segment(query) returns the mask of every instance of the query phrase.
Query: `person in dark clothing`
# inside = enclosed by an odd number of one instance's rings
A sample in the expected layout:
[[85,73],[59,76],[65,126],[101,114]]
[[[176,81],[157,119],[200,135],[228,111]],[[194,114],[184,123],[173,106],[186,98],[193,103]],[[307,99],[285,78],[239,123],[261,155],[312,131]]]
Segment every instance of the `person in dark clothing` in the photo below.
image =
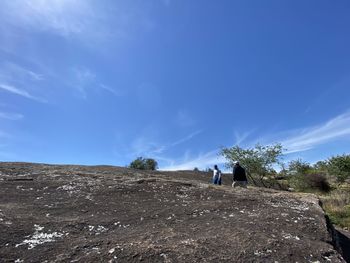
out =
[[244,168],[240,166],[239,162],[237,161],[234,166],[233,173],[233,180],[232,187],[241,186],[245,188],[246,188],[248,183],[246,175],[246,172]]

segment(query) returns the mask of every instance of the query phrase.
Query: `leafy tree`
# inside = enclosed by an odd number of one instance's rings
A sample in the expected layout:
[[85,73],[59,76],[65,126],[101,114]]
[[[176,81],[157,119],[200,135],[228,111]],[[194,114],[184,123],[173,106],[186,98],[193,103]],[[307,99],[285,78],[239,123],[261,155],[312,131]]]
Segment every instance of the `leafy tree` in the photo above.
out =
[[313,165],[313,169],[319,171],[323,172],[327,172],[328,170],[328,162],[326,161],[319,161]]
[[129,166],[131,168],[142,170],[156,170],[158,167],[158,163],[154,159],[148,158],[138,157],[138,158],[131,162]]
[[145,159],[145,170],[156,170],[158,168],[158,164],[157,161],[153,160],[155,159],[147,158],[149,159]]
[[196,166],[193,170],[193,171],[198,172],[200,171]]
[[[280,159],[282,155],[283,150],[282,145],[277,143],[273,145],[265,146],[258,144],[253,148],[244,149],[238,146],[234,146],[230,148],[221,148],[220,154],[227,160],[226,167],[229,168],[233,168],[236,161],[239,161],[247,170],[250,175],[257,176],[260,180],[263,185],[266,186],[263,181],[263,178],[268,174],[274,173],[273,165],[280,163]],[[256,185],[256,183],[253,177],[251,178]]]
[[334,156],[330,158],[329,158],[327,162],[328,164],[328,172],[332,175],[336,176],[336,177],[339,182],[343,182],[347,179],[350,178],[350,155],[344,155],[346,154],[342,155]]
[[305,162],[300,159],[296,159],[298,160],[293,160],[289,162],[288,167],[288,173],[291,175],[296,175],[296,174],[300,175],[304,175],[311,171],[312,169],[311,165],[309,163]]

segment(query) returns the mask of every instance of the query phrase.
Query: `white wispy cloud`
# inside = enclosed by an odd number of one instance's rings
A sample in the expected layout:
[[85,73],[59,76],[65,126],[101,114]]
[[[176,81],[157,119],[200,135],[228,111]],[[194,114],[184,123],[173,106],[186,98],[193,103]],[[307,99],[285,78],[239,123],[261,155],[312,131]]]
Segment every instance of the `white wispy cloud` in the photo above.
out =
[[159,160],[160,159],[161,159],[169,161],[170,159],[166,157],[160,155],[165,152],[165,151],[191,140],[202,132],[202,130],[198,130],[196,131],[191,133],[173,142],[167,143],[160,143],[153,140],[145,136],[140,136],[131,143],[131,156],[157,156]]
[[95,30],[96,28],[95,23],[97,19],[91,1],[85,0],[77,0],[73,1],[69,0],[4,0],[2,3],[3,16],[7,19],[7,22],[26,28],[43,31],[50,31],[66,37],[73,35],[88,33],[93,32],[89,29]]
[[[319,124],[319,125],[296,130],[283,132],[284,134],[288,134],[288,136],[281,135],[272,139],[271,137],[267,139],[261,138],[261,140],[255,140],[256,143],[271,144],[269,143],[280,142],[286,150],[285,154],[300,152],[312,149],[323,144],[345,138],[350,138],[350,110],[331,119],[324,123]],[[202,169],[213,166],[215,164],[225,164],[225,159],[221,156],[217,156],[218,150],[215,150],[200,154],[197,156],[185,156],[184,158],[176,160],[168,158],[167,161],[168,164],[160,168],[163,170],[185,170],[192,169],[195,167]],[[249,136],[250,132],[242,135],[238,134],[237,133],[235,145],[237,145],[245,140]],[[250,145],[254,145],[254,143],[249,143]]]
[[[38,83],[43,80],[44,80],[44,76],[28,68],[9,61],[2,61],[0,64],[0,89],[4,90],[8,92],[41,102],[46,102],[46,100],[33,95],[28,91],[29,89],[38,91]],[[25,85],[26,89],[20,88],[18,87],[24,87]]]
[[196,167],[200,169],[205,169],[209,167],[213,167],[215,164],[220,165],[218,164],[222,164],[226,161],[223,157],[218,155],[218,150],[214,150],[203,154],[203,153],[191,158],[185,155],[185,156],[184,160],[174,161],[173,161],[168,165],[163,166],[165,167],[161,167],[161,170],[173,171],[178,170],[192,170]]
[[107,91],[118,97],[123,95],[122,94],[119,90],[116,90],[110,87],[103,84],[100,84],[99,87],[102,88],[102,89]]
[[0,113],[0,118],[11,120],[18,120],[23,118],[24,116],[21,114],[17,113],[1,112]]
[[40,102],[44,102],[43,103],[47,102],[47,101],[43,99],[32,95],[27,92],[26,90],[20,89],[16,87],[9,85],[1,83],[0,84],[0,89],[4,90],[11,93],[21,96],[26,98]]
[[73,79],[71,85],[75,88],[81,93],[82,97],[86,99],[87,97],[88,89],[92,88],[96,82],[96,74],[89,69],[84,67],[75,67],[77,68],[72,68],[73,75]]
[[44,80],[44,78],[43,74],[38,73],[33,70],[27,68],[12,62],[8,61],[3,61],[5,62],[0,63],[0,81],[4,82],[28,84],[26,83],[31,82],[37,82],[43,80]]
[[134,140],[131,144],[131,148],[130,155],[134,157],[139,156],[144,156],[148,157],[156,155],[162,153],[164,150],[165,146],[159,144],[144,137],[138,137],[138,138]]
[[[136,5],[122,1],[109,1],[105,4],[103,1],[85,0],[1,0],[0,21],[2,20],[12,27],[22,29],[31,32],[41,32],[58,35],[64,38],[76,40],[80,40],[84,45],[100,49],[101,45],[95,45],[114,40],[126,40],[131,35],[135,35],[143,30],[149,29],[149,24],[154,22],[148,12],[144,9],[142,4]],[[114,46],[120,44],[115,42]]]
[[16,80],[17,81],[19,80],[17,79],[28,81],[26,80],[40,81],[44,79],[44,76],[25,67],[19,65],[12,62],[5,62],[0,65],[0,74],[2,78],[9,79],[12,81]]
[[247,139],[254,131],[254,129],[243,133],[240,133],[237,131],[234,132],[235,141],[234,145],[240,145],[247,140]]
[[194,132],[193,132],[186,136],[174,142],[169,144],[169,147],[173,147],[186,142],[190,140],[201,133],[202,133],[202,130],[198,130]]
[[81,66],[79,67],[75,67],[70,70],[71,75],[71,79],[69,80],[68,81],[68,86],[72,87],[79,91],[80,94],[82,98],[87,99],[89,92],[94,91],[100,91],[98,90],[106,91],[112,94],[117,97],[119,97],[123,96],[123,95],[122,91],[114,89],[107,85],[101,83],[96,73],[94,72],[90,69],[86,67]]
[[282,145],[287,149],[287,153],[299,152],[308,150],[314,148],[319,145],[342,138],[350,138],[350,111],[344,113],[339,115],[332,119],[322,124],[312,127],[308,127],[296,132],[292,135],[285,139],[281,141]]

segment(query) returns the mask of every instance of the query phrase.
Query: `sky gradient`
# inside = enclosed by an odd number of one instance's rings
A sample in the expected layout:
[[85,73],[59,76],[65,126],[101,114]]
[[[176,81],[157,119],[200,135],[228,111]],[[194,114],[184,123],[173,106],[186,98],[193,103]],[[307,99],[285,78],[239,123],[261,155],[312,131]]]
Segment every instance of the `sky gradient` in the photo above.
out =
[[286,148],[285,161],[300,158],[311,163],[339,154],[350,154],[350,1],[333,1],[314,0],[306,1],[249,1],[127,0],[123,1],[105,0],[5,0],[0,2],[0,161],[20,161],[71,164],[107,164],[125,166],[138,156],[156,158],[160,169],[170,170],[179,169],[207,168],[217,164],[222,165],[224,160],[217,155],[219,148],[232,146],[251,147],[257,143],[268,144],[279,142]]

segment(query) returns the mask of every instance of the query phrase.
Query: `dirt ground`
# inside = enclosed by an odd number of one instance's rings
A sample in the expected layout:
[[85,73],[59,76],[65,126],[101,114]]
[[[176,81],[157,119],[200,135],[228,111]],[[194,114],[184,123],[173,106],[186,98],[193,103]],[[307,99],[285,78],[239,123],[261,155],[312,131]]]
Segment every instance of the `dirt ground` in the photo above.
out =
[[345,262],[341,255],[337,252],[324,215],[316,197],[253,187],[231,189],[229,176],[224,179],[222,187],[210,185],[211,174],[197,172],[147,172],[109,166],[63,166],[25,163],[0,163],[0,262],[7,262],[315,262]]

